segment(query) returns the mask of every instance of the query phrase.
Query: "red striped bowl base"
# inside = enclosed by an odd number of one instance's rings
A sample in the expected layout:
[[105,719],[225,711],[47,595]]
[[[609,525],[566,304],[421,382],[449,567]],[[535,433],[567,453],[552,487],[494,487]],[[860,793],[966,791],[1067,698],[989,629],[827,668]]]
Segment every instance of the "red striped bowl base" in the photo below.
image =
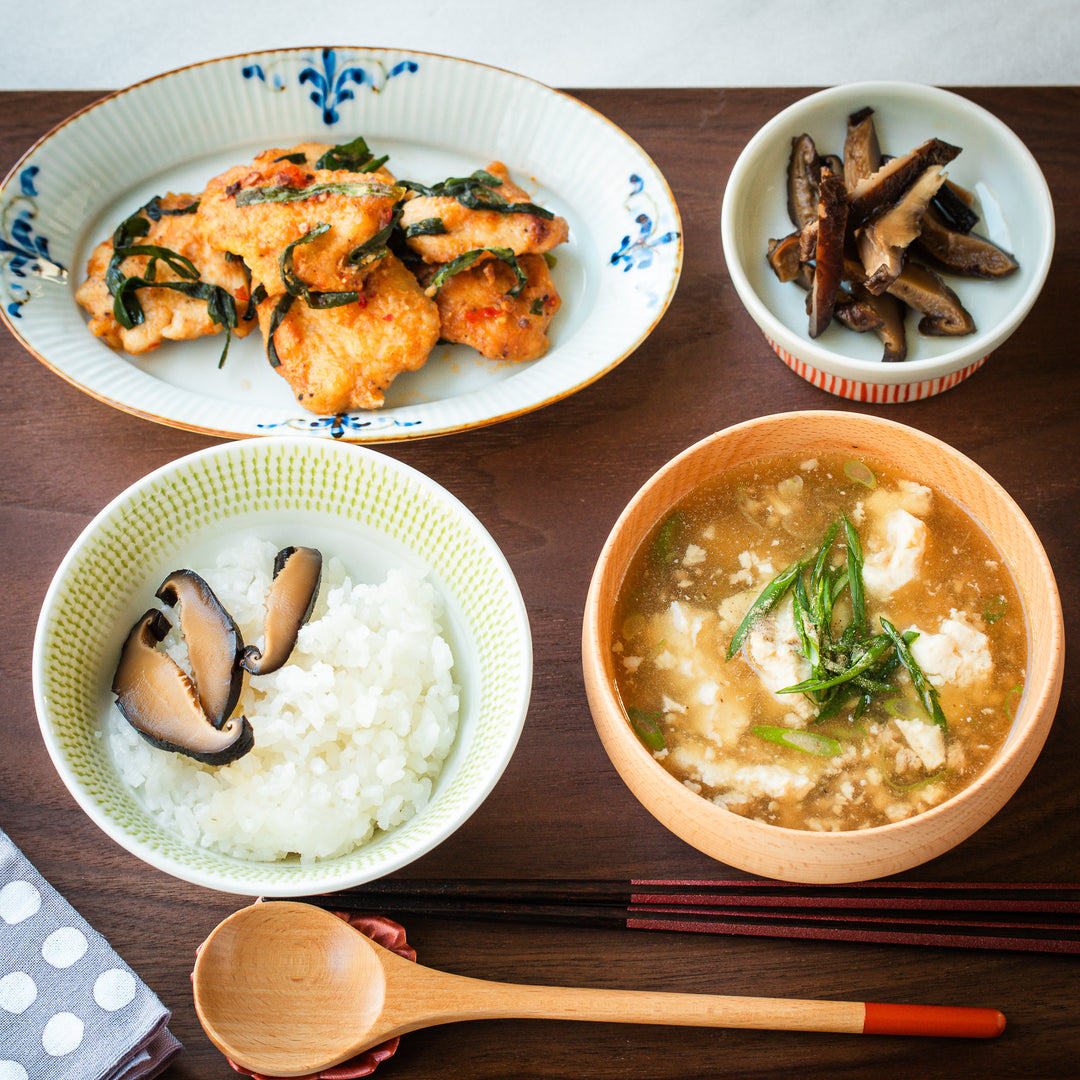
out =
[[787,351],[765,334],[769,344],[783,362],[794,372],[820,389],[850,400],[871,403],[902,403],[924,399],[938,394],[955,386],[967,378],[985,363],[990,354],[986,355],[961,369],[937,378],[907,383],[880,383],[866,382],[834,375],[821,371]]

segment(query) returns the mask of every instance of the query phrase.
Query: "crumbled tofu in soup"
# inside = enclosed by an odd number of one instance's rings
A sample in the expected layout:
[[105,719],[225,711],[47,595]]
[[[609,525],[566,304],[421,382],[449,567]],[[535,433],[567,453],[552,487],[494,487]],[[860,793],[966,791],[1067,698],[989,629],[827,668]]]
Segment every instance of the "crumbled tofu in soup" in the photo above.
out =
[[[870,460],[853,469],[843,457],[823,455],[757,461],[701,486],[660,523],[639,553],[621,591],[614,644],[618,689],[631,719],[645,719],[654,756],[691,789],[737,813],[788,827],[831,831],[880,826],[926,810],[961,790],[990,763],[1007,735],[1022,692],[1027,652],[1025,615],[1012,580],[993,543],[962,510],[945,497]],[[886,659],[860,676],[873,682],[791,692],[792,686],[826,680],[855,663],[864,644],[881,639]],[[823,545],[831,525],[845,520],[857,537],[864,608],[861,625],[850,581],[853,555],[844,525]],[[834,606],[818,631],[805,588],[821,584],[818,574],[830,582]],[[761,605],[762,592],[801,559],[801,600],[792,585],[772,604]],[[729,658],[729,645],[751,608],[756,612]],[[901,635],[908,658],[886,636],[886,623]]]

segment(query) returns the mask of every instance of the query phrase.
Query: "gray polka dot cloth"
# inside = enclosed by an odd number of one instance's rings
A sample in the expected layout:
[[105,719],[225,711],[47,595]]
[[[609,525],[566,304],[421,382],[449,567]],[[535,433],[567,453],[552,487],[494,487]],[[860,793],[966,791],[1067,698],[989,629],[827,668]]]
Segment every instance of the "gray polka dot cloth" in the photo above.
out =
[[182,1047],[166,1028],[170,1015],[157,997],[115,953],[110,946],[41,876],[0,829],[0,1080],[142,1080],[157,1075]]

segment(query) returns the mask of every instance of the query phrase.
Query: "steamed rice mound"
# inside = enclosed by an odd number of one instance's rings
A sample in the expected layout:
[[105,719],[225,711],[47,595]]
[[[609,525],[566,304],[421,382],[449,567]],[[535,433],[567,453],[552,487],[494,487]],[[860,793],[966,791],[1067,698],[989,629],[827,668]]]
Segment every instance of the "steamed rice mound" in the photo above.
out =
[[[301,632],[289,663],[272,674],[247,678],[237,711],[248,717],[256,734],[254,750],[226,766],[212,767],[150,745],[113,709],[107,734],[118,769],[160,825],[191,843],[247,860],[274,861],[295,855],[302,862],[338,857],[412,817],[426,805],[457,731],[459,700],[452,670],[453,658],[442,628],[442,598],[418,570],[392,569],[381,583],[353,584],[337,559],[326,559],[317,607]],[[245,642],[260,644],[265,596],[270,585],[275,545],[250,539],[219,556],[215,569],[199,570],[241,628]],[[183,667],[187,652],[174,628],[164,645]]]

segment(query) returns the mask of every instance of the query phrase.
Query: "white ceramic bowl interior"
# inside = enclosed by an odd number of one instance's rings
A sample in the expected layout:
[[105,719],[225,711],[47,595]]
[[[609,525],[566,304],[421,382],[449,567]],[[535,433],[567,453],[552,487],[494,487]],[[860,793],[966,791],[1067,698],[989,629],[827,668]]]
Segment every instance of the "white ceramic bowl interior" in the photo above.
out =
[[[803,377],[834,394],[858,400],[890,402],[923,398],[955,385],[983,364],[990,353],[1011,335],[1033,306],[1049,271],[1055,236],[1054,212],[1049,190],[1037,162],[1012,130],[986,110],[955,93],[917,83],[869,82],[839,86],[813,94],[777,114],[752,138],[736,161],[723,196],[721,229],[723,248],[732,283],[748,312],[782,360]],[[872,333],[858,334],[835,323],[817,339],[810,339],[803,290],[793,283],[780,283],[766,261],[767,241],[795,230],[787,212],[787,167],[793,137],[809,132],[820,153],[843,154],[847,116],[865,106],[873,107],[882,152],[899,156],[934,136],[963,149],[945,169],[950,179],[977,194],[981,220],[975,229],[1016,256],[1020,269],[997,282],[943,275],[975,319],[977,333],[960,338],[933,338],[918,334],[913,316],[908,316],[908,359],[901,363],[882,363],[880,340]]]
[[[34,695],[42,734],[58,773],[84,811],[117,843],[160,870],[203,886],[241,895],[291,896],[330,891],[369,881],[402,867],[442,842],[472,814],[497,782],[516,747],[531,692],[532,652],[528,617],[511,569],[486,530],[454,496],[413,468],[368,448],[301,438],[275,437],[222,444],[180,459],[142,478],[99,513],[75,542],[53,578],[39,618],[33,656]],[[249,862],[196,847],[158,826],[120,777],[102,737],[102,722],[113,705],[112,676],[127,629],[152,602],[154,591],[171,569],[212,564],[217,553],[247,534],[263,537],[280,546],[303,543],[340,558],[355,580],[379,582],[393,565],[420,566],[443,596],[456,680],[462,688],[459,731],[428,806],[412,819],[346,855],[321,862]]]

